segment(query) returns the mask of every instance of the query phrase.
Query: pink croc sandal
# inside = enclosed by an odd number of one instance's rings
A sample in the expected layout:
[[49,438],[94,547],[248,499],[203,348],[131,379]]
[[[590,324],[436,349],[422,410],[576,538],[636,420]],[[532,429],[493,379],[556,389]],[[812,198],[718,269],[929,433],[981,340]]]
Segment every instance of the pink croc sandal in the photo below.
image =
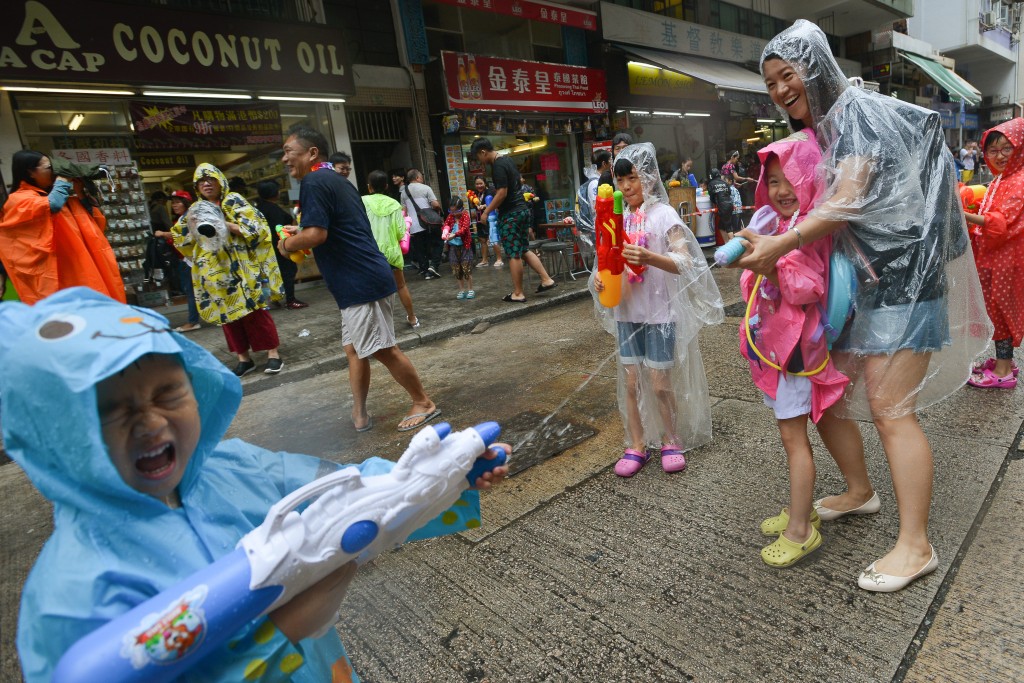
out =
[[624,454],[615,465],[614,470],[618,476],[627,478],[631,477],[641,470],[650,459],[651,454],[631,449],[625,449]]
[[[994,371],[996,360],[995,358],[990,358],[985,361],[972,367],[972,373],[978,375],[982,375],[985,370]],[[1014,378],[1018,377],[1019,369],[1015,362],[1011,361],[1012,375]]]
[[683,452],[677,444],[664,444],[661,449],[661,461],[664,472],[671,473],[682,471],[686,469],[687,464]]
[[1013,389],[1017,386],[1017,378],[1010,374],[1004,377],[1000,377],[990,370],[985,368],[980,376],[972,374],[971,378],[966,382],[971,386],[978,388]]

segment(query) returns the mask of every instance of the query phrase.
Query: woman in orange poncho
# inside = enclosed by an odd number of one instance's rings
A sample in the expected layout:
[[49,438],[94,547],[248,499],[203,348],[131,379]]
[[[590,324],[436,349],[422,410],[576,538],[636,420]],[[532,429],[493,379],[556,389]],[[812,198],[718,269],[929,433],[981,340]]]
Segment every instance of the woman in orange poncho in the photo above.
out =
[[14,154],[12,162],[12,191],[0,214],[0,258],[12,283],[23,302],[31,304],[61,289],[77,286],[86,286],[125,303],[125,291],[113,251],[104,235],[107,220],[99,210],[84,203],[72,183],[61,177],[55,178],[50,158],[38,152],[23,150]]

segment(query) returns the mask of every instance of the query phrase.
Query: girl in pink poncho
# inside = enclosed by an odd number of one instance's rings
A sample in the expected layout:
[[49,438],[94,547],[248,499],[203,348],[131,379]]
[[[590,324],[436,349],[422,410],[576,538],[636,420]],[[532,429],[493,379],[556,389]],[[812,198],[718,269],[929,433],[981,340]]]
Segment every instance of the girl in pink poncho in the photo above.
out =
[[[775,411],[781,437],[787,453],[790,473],[790,507],[761,524],[762,533],[779,538],[761,551],[762,560],[773,567],[791,566],[821,545],[820,520],[812,507],[815,470],[807,429],[808,414],[817,425],[826,443],[830,443],[828,428],[835,418],[822,419],[827,409],[841,399],[849,380],[833,366],[824,332],[827,298],[831,237],[825,237],[789,253],[778,261],[775,271],[764,279],[748,269],[741,276],[741,292],[748,305],[744,321],[740,327],[740,350],[750,363],[754,384],[765,393],[764,402]],[[776,235],[792,230],[799,234],[799,222],[813,207],[817,192],[815,169],[821,159],[819,147],[809,132],[797,132],[758,151],[763,166],[755,195],[757,209],[770,204],[778,216]]]

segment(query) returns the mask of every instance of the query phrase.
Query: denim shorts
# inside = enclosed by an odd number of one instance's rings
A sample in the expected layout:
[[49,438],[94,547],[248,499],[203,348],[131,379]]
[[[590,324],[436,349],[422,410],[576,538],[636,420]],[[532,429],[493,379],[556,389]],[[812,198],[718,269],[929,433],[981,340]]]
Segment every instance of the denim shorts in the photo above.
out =
[[855,316],[834,346],[835,351],[847,351],[865,355],[888,355],[907,348],[916,353],[937,352],[950,343],[950,338],[947,306],[944,298],[870,309],[858,309]]
[[670,323],[655,324],[626,322],[617,322],[617,326],[620,360],[625,365],[636,365],[643,364],[656,369],[666,369],[674,367],[675,325]]

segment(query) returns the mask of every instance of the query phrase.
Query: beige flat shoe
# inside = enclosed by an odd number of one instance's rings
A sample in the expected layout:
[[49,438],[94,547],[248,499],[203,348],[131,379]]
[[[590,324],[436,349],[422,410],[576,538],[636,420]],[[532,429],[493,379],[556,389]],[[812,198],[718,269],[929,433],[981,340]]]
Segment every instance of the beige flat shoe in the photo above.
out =
[[880,511],[881,504],[877,493],[874,493],[870,499],[860,506],[851,510],[841,511],[833,510],[822,505],[822,499],[815,501],[814,508],[822,520],[827,521],[832,521],[848,515],[861,515],[874,514]]

